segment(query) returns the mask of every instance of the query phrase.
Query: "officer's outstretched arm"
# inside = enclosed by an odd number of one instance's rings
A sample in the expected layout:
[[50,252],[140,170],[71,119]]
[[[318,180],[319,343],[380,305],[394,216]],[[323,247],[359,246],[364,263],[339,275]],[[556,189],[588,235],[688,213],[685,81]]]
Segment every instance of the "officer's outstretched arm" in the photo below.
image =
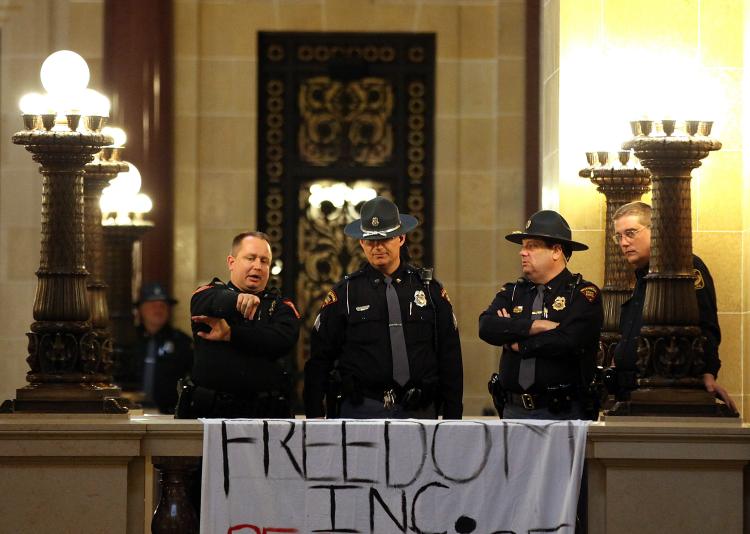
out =
[[190,308],[191,312],[191,316],[202,316],[217,317],[228,319],[236,312],[237,293],[229,289],[222,283],[214,284],[199,287],[192,295]]

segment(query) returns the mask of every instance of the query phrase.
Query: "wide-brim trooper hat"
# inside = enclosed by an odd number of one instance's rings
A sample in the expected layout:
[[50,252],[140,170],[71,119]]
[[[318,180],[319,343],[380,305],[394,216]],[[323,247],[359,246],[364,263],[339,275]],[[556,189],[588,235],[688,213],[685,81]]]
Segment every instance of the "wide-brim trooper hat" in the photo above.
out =
[[407,214],[400,214],[397,205],[385,197],[376,197],[363,204],[360,213],[360,219],[349,223],[345,228],[345,234],[356,239],[373,240],[387,239],[404,234],[414,229],[419,223],[415,217]]
[[580,251],[589,249],[587,245],[571,240],[572,232],[566,220],[558,213],[552,210],[541,210],[532,215],[527,222],[525,231],[517,231],[505,236],[505,239],[514,243],[521,244],[523,239],[541,239],[567,245],[573,251]]
[[140,290],[138,300],[132,305],[137,306],[145,302],[158,301],[164,301],[171,305],[175,305],[178,301],[169,294],[164,286],[157,282],[150,282],[143,285]]

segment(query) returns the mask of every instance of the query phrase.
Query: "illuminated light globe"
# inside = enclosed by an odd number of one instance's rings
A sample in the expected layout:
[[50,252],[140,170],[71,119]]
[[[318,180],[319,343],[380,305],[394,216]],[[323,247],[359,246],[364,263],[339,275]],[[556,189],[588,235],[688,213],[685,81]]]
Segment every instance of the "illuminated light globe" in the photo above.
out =
[[127,136],[125,132],[122,128],[116,127],[107,127],[102,128],[101,134],[108,136],[111,136],[114,140],[113,144],[110,146],[119,148],[124,147],[127,140]]
[[41,68],[40,75],[42,84],[50,95],[63,94],[69,94],[83,91],[87,86],[90,78],[90,74],[88,66],[85,60],[77,53],[67,50],[61,50],[50,55],[44,62]]
[[66,50],[61,50],[50,55],[44,62],[41,68],[40,75],[42,84],[50,96],[54,110],[60,115],[73,111],[77,111],[81,104],[80,95],[88,85],[90,74],[88,66],[83,58],[77,53]]
[[136,166],[129,162],[125,162],[129,166],[129,170],[124,172],[120,172],[117,177],[110,181],[110,185],[107,189],[112,189],[125,198],[131,198],[138,194],[140,190],[142,182],[141,175]]
[[133,198],[132,208],[132,212],[139,214],[150,212],[153,206],[153,204],[149,196],[144,193],[139,193]]
[[20,111],[24,114],[31,115],[40,115],[49,111],[49,107],[48,102],[44,95],[34,92],[28,93],[21,97],[19,104]]
[[110,224],[112,223],[110,215],[117,212],[119,205],[117,195],[113,194],[109,187],[106,187],[102,192],[100,199],[100,209],[102,213],[102,224]]
[[88,116],[109,117],[110,107],[111,107],[110,100],[103,94],[93,89],[88,88],[83,91],[81,108],[82,114]]

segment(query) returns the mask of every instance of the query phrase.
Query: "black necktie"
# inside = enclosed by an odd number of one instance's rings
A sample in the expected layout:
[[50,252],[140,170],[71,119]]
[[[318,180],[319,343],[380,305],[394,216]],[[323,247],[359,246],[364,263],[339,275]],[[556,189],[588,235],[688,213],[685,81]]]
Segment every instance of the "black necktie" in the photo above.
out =
[[158,352],[157,342],[154,337],[150,337],[147,342],[146,351],[144,362],[143,391],[147,402],[153,402],[154,398],[155,375]]
[[392,278],[385,275],[386,291],[386,297],[387,301],[390,339],[392,354],[392,359],[393,371],[392,375],[395,382],[402,386],[408,382],[410,374],[408,356],[405,341],[400,307],[396,291],[392,284]]
[[[528,390],[535,382],[535,366],[536,358],[526,358],[521,360],[519,371],[518,383],[524,390]],[[532,320],[543,319],[544,299],[544,292],[546,287],[543,283],[536,286],[537,293],[532,304],[531,315]]]

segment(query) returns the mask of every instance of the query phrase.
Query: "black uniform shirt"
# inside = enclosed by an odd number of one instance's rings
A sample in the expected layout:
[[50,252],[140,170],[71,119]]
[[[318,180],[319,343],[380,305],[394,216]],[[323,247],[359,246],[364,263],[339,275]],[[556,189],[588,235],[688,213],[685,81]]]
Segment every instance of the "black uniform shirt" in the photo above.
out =
[[[704,347],[705,366],[704,373],[712,373],[716,378],[721,364],[718,353],[721,336],[717,313],[716,293],[713,280],[707,267],[699,257],[693,255],[696,294],[699,312],[700,328],[707,341]],[[617,368],[630,371],[637,371],[636,365],[638,342],[643,321],[642,317],[645,298],[647,281],[645,277],[648,272],[648,265],[635,271],[636,277],[636,284],[631,298],[622,303],[619,328],[622,337],[615,349],[615,364]]]
[[168,324],[151,337],[142,325],[137,328],[137,335],[133,350],[134,375],[137,380],[136,389],[143,387],[145,360],[148,354],[150,341],[153,339],[155,343],[155,358],[153,376],[152,391],[145,391],[146,397],[154,403],[161,413],[174,413],[177,400],[177,381],[189,374],[193,364],[193,356],[192,339],[186,334]]
[[260,303],[253,320],[246,320],[236,309],[237,296],[241,291],[230,282],[226,284],[215,278],[210,284],[197,289],[191,300],[191,315],[202,315],[224,318],[232,329],[230,342],[206,340],[196,335],[198,331],[210,331],[209,326],[194,322],[192,327],[195,343],[195,361],[192,377],[195,384],[218,391],[244,395],[256,392],[284,392],[288,386],[281,359],[290,353],[299,338],[300,317],[292,302],[281,297],[276,290],[267,290],[259,295]]
[[[516,342],[519,346],[519,352],[504,348],[500,364],[500,377],[503,388],[508,391],[519,393],[524,391],[517,382],[521,358],[537,357],[535,381],[529,392],[544,393],[546,387],[564,384],[580,384],[592,374],[603,317],[603,311],[599,288],[564,269],[559,275],[548,282],[544,297],[545,319],[559,323],[555,329],[534,335],[528,335],[532,324],[531,309],[537,292],[535,284],[524,278],[504,285],[491,304],[479,317],[479,337],[488,343],[498,346],[508,346]],[[510,314],[508,318],[497,316],[499,309],[504,309]]]
[[[337,360],[341,376],[350,376],[365,389],[383,391],[393,386],[392,363],[386,290],[383,274],[368,264],[360,270],[344,278],[330,291],[323,304],[311,334],[311,354],[305,368],[305,408],[308,417],[318,417],[324,414],[322,403],[329,372]],[[403,264],[392,274],[393,284],[398,296],[409,363],[411,385],[420,386],[431,384],[437,386],[438,406],[442,405],[444,418],[461,418],[462,412],[463,376],[459,335],[451,304],[445,291],[437,280],[429,283],[429,293],[416,268]]]

